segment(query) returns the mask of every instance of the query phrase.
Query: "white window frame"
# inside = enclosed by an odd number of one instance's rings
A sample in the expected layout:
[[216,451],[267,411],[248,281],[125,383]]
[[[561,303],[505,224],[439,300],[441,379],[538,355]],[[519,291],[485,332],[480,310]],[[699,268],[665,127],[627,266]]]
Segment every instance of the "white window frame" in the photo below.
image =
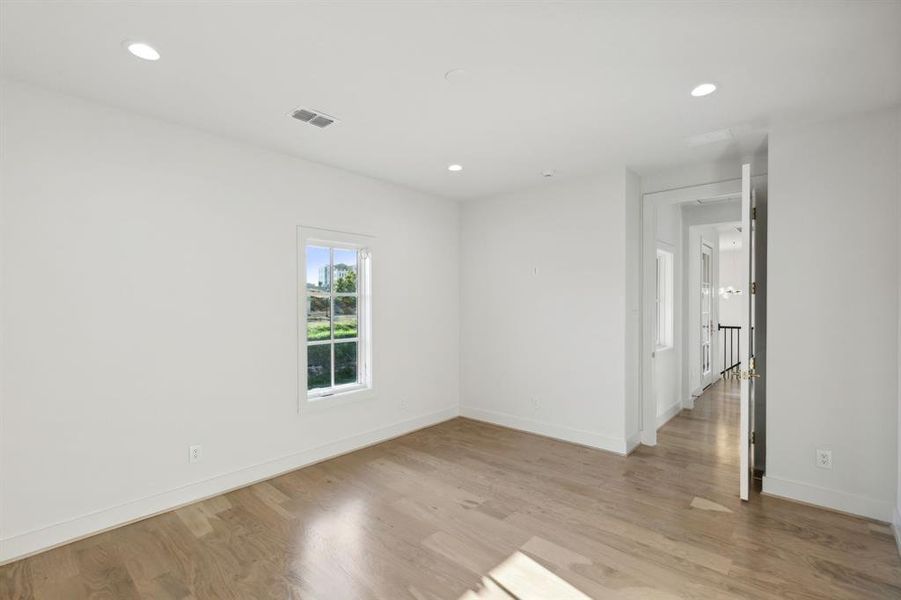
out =
[[655,327],[655,336],[656,350],[665,350],[673,347],[674,293],[674,256],[672,252],[658,248],[656,254],[656,279],[655,306],[656,310]]
[[[370,236],[302,226],[298,228],[298,271],[297,275],[298,285],[298,396],[300,409],[320,408],[369,397],[373,389],[372,347],[372,260],[374,239]],[[357,341],[358,380],[352,383],[311,390],[307,390],[307,358],[309,345],[332,345],[332,377],[334,373],[334,339],[324,342],[307,342],[307,323],[306,248],[310,245],[331,248],[330,255],[333,263],[335,249],[355,250],[357,254],[357,310],[358,316],[357,337],[341,339],[339,343]],[[331,280],[330,291],[332,309],[329,315],[334,318],[334,300],[337,295]]]

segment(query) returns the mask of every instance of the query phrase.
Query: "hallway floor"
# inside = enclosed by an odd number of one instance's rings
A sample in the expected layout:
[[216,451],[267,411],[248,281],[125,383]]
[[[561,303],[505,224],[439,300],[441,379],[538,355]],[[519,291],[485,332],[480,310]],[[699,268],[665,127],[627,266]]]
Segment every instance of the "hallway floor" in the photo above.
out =
[[737,500],[737,387],[719,383],[661,429],[657,448],[641,447],[629,458],[461,418],[0,567],[0,598],[319,598],[328,600],[364,598],[632,598],[901,598],[901,561],[887,525],[755,494],[748,504]]

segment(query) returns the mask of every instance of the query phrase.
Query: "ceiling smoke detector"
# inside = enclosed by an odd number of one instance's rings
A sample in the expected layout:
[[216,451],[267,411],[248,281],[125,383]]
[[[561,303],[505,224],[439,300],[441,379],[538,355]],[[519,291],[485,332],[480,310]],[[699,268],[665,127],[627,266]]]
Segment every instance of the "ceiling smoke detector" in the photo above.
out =
[[304,108],[301,107],[294,110],[289,116],[295,119],[322,129],[326,128],[340,121],[336,118],[316,110]]

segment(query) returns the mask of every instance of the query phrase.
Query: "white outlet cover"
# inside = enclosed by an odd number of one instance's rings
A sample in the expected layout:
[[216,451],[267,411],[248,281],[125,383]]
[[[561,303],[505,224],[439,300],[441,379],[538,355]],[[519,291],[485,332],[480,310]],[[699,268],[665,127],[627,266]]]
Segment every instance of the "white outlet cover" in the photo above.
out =
[[202,457],[202,445],[193,445],[189,447],[189,463],[195,463],[200,461]]

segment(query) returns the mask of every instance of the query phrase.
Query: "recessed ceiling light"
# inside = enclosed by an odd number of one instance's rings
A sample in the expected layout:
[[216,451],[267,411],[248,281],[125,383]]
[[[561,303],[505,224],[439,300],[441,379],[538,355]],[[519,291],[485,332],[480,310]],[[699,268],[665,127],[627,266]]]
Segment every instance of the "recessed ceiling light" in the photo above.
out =
[[691,92],[692,97],[702,97],[710,94],[714,92],[717,88],[715,84],[709,83],[702,83],[694,88]]
[[542,176],[545,178],[550,178],[554,176],[556,171],[552,169],[548,169],[542,172]]
[[127,44],[127,50],[135,56],[144,60],[155,61],[160,58],[159,52],[151,46],[142,42],[132,42]]
[[456,164],[452,164],[447,167],[448,171],[455,172],[459,172],[463,170],[463,169],[462,165]]

